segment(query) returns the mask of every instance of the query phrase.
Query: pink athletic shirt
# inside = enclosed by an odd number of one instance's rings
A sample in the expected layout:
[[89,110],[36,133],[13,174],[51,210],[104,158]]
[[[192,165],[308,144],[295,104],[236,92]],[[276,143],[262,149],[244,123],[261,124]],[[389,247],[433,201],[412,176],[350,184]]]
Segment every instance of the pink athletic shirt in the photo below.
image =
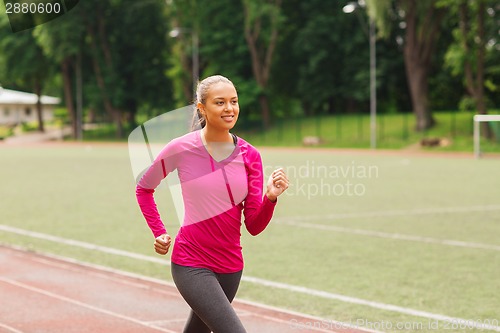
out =
[[185,211],[183,223],[176,237],[171,259],[176,264],[186,266],[207,268],[217,273],[233,273],[243,269],[242,247],[240,243],[241,233],[241,214],[243,210],[245,226],[250,233],[255,236],[264,230],[270,221],[276,204],[263,195],[263,172],[261,156],[254,147],[239,137],[231,155],[220,161],[214,160],[205,147],[201,139],[201,131],[197,130],[175,139],[168,143],[142,177],[136,187],[136,196],[141,210],[155,238],[167,232],[160,216],[153,196],[155,189],[168,174],[176,169],[180,180]]

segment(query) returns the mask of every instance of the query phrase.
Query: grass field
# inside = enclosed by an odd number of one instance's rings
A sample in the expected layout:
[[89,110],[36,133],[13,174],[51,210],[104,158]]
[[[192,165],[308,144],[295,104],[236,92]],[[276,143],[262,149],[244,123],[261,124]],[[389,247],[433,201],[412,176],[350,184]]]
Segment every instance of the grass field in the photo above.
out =
[[[238,297],[326,318],[320,325],[329,325],[333,319],[388,332],[487,332],[500,330],[500,214],[500,158],[474,160],[471,155],[441,155],[336,150],[263,148],[261,151],[268,175],[274,167],[286,167],[292,183],[287,193],[280,197],[273,222],[263,234],[253,238],[243,229],[243,246],[246,263],[244,277]],[[135,202],[134,184],[126,144],[87,143],[22,147],[0,146],[2,180],[0,208],[2,225],[150,256],[157,259],[152,247],[153,238]],[[171,280],[168,266],[0,230],[0,242],[65,256],[164,279]],[[179,225],[168,190],[160,188],[155,195],[170,234],[176,234]],[[468,328],[459,318],[492,325],[490,329]]]

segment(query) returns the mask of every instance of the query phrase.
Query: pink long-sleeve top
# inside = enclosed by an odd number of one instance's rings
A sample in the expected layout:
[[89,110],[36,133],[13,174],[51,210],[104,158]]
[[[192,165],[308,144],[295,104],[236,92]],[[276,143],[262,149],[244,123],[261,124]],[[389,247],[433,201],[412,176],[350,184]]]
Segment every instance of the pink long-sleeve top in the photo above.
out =
[[261,156],[254,147],[239,137],[231,155],[220,161],[216,161],[208,152],[201,139],[201,131],[197,130],[175,139],[167,144],[137,184],[136,195],[139,205],[148,225],[156,238],[167,232],[158,211],[154,198],[154,190],[168,174],[176,169],[180,180],[185,213],[183,222],[175,239],[171,260],[178,265],[207,268],[217,273],[233,273],[243,269],[243,260],[241,242],[241,214],[243,210],[246,229],[253,235],[257,235],[265,229],[272,217],[276,203],[271,202],[263,193],[264,180]]

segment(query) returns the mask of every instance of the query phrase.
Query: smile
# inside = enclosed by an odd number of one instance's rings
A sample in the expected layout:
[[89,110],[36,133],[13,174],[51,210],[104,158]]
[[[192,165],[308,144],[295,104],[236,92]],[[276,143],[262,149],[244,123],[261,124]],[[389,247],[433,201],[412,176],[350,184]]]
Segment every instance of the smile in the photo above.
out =
[[226,116],[222,116],[221,118],[228,122],[232,121],[234,119],[234,115],[224,115]]

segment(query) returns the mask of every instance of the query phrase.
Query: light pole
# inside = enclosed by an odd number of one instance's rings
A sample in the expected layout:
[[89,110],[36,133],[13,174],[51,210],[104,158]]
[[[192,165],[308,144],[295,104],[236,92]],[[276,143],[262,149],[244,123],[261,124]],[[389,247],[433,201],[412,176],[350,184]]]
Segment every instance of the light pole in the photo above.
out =
[[173,38],[177,38],[180,34],[186,32],[191,33],[192,41],[192,70],[193,92],[193,100],[196,96],[196,92],[197,84],[199,76],[199,54],[198,47],[199,43],[197,31],[193,29],[183,28],[179,28],[177,27],[169,32],[169,36]]
[[[376,149],[376,144],[377,136],[376,134],[377,126],[376,120],[377,112],[376,79],[376,32],[375,23],[373,19],[369,17],[369,26],[368,33],[370,52],[370,120],[370,145],[372,149]],[[343,12],[348,14],[354,12],[356,9],[361,7],[358,2],[350,2],[343,7]],[[366,32],[366,24],[364,29]]]

